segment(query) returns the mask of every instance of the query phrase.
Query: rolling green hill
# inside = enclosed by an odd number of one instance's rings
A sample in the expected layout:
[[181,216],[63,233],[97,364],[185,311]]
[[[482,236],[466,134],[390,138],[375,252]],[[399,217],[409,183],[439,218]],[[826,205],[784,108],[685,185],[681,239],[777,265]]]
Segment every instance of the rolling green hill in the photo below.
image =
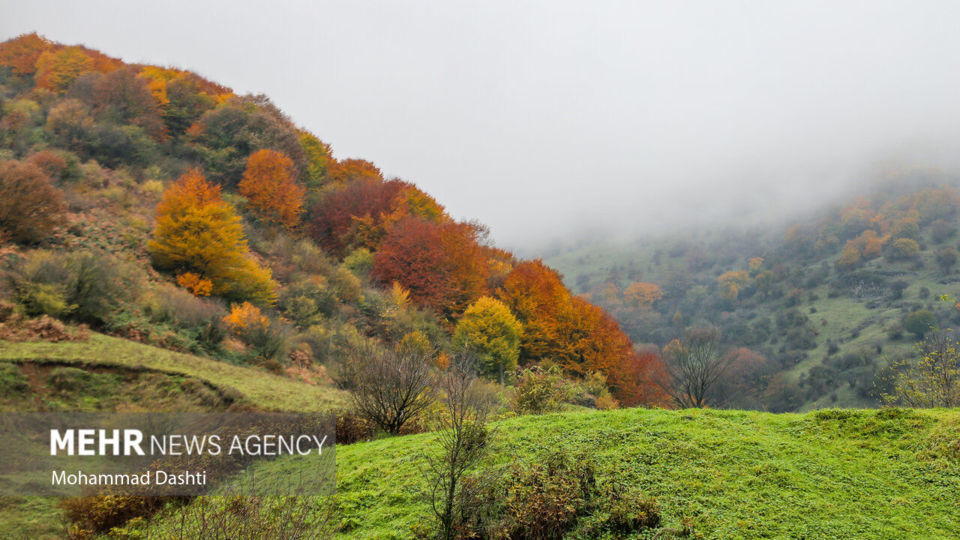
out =
[[[537,462],[556,450],[575,458],[595,461],[600,484],[613,478],[626,481],[658,500],[663,521],[658,537],[670,537],[686,528],[705,538],[948,538],[960,535],[960,510],[956,496],[960,489],[960,411],[895,409],[871,410],[826,410],[802,414],[776,414],[744,411],[631,409],[605,412],[581,412],[522,417],[498,423],[488,457],[481,467],[490,469],[516,462]],[[338,447],[337,536],[348,538],[414,538],[413,532],[433,519],[423,496],[426,485],[421,473],[424,452],[430,452],[434,435],[422,434]],[[163,538],[175,531],[178,520],[175,511],[143,531],[147,537]],[[285,467],[282,460],[266,467]]]

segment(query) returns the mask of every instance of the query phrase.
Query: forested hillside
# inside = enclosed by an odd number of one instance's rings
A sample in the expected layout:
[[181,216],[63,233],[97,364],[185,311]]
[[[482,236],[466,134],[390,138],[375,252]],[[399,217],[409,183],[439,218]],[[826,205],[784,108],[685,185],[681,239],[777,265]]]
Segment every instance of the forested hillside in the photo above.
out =
[[956,298],[959,292],[957,219],[960,197],[955,178],[930,173],[901,173],[868,185],[856,198],[825,204],[823,210],[802,220],[749,227],[732,223],[709,229],[692,229],[656,236],[638,235],[639,240],[565,247],[552,250],[545,259],[563,273],[567,282],[578,293],[609,310],[639,347],[657,352],[692,328],[716,328],[730,363],[709,401],[715,406],[785,411],[834,406],[878,406],[902,360],[917,357],[917,342],[932,329],[953,329],[960,321]]
[[16,334],[17,321],[45,316],[128,339],[319,381],[325,380],[333,362],[366,345],[389,348],[398,344],[430,351],[441,365],[451,348],[467,347],[481,351],[487,376],[510,383],[516,368],[548,360],[573,377],[599,373],[622,404],[654,403],[660,398],[646,374],[649,370],[613,319],[600,309],[570,294],[555,272],[538,261],[524,261],[494,246],[482,224],[453,220],[440,203],[408,181],[385,177],[370,160],[336,157],[331,146],[294,123],[264,96],[238,96],[226,87],[179,68],[130,64],[82,46],[65,46],[31,33],[0,44],[0,252],[3,262],[1,293],[8,333]]

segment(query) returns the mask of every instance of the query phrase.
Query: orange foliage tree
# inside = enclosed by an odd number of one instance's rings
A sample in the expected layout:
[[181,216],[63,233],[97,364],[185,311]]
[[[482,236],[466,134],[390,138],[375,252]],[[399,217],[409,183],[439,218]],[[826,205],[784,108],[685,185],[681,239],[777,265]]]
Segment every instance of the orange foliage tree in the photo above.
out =
[[658,301],[663,298],[663,293],[661,289],[658,285],[652,283],[638,282],[634,282],[624,290],[623,294],[628,303],[633,307],[650,308]]
[[564,285],[559,274],[538,260],[521,262],[515,266],[497,291],[497,296],[513,311],[524,326],[524,332],[521,342],[521,365],[548,360],[555,362],[569,373],[581,375],[594,371],[605,373],[614,394],[621,403],[628,405],[640,403],[654,404],[659,402],[651,396],[660,395],[653,382],[653,364],[647,359],[643,362],[638,361],[630,340],[612,317],[599,307],[571,295]]
[[35,33],[25,34],[4,42],[0,46],[0,65],[11,67],[13,73],[17,75],[31,75],[35,73],[37,61],[45,51],[55,48],[53,43]]
[[233,207],[221,199],[219,186],[209,183],[198,170],[194,169],[185,174],[165,191],[157,210],[156,226],[148,248],[157,267],[182,275],[189,273],[196,274],[196,278],[191,277],[188,284],[204,279],[212,281],[212,293],[236,300],[249,300],[265,304],[275,300],[275,286],[269,270],[258,265],[249,252],[240,219]]
[[36,65],[36,83],[38,87],[59,92],[63,91],[76,79],[81,75],[94,70],[95,65],[94,59],[85,52],[81,47],[66,47],[56,51],[50,50],[44,52],[38,57]]
[[49,176],[34,163],[11,161],[0,161],[0,242],[6,237],[18,242],[30,243],[40,241],[51,235],[55,229],[66,221],[64,217],[67,208],[61,192],[53,184]]
[[374,180],[383,181],[383,176],[379,168],[371,162],[361,159],[351,158],[332,162],[328,168],[328,177],[331,182],[341,183],[345,183],[349,181],[370,180]]
[[303,200],[306,190],[295,182],[296,171],[292,160],[284,154],[271,150],[259,150],[249,157],[242,179],[238,185],[239,193],[248,199],[251,210],[262,220],[280,225],[291,231],[298,225],[303,206]]

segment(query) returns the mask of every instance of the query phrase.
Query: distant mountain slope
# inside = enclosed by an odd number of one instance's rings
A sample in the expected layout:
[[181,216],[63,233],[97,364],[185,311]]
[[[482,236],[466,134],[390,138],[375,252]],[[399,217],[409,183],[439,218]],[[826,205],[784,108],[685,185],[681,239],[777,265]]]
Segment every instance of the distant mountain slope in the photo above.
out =
[[944,330],[960,324],[960,313],[952,301],[940,301],[942,294],[957,298],[960,288],[958,269],[958,192],[954,178],[910,173],[865,189],[860,197],[837,204],[806,220],[754,229],[724,223],[711,230],[691,230],[622,242],[600,242],[557,248],[545,255],[545,261],[559,269],[570,287],[607,309],[636,343],[647,343],[660,348],[689,328],[711,326],[720,329],[725,344],[736,356],[732,371],[713,401],[716,405],[784,411],[829,406],[875,406],[884,387],[884,367],[894,361],[914,356],[917,333],[904,326],[908,315],[920,311],[927,323]]

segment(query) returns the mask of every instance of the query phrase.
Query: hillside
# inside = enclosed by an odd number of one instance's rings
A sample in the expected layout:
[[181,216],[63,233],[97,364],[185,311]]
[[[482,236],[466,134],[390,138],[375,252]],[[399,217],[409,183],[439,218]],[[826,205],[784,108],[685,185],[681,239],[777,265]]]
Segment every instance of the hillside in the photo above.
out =
[[[954,177],[907,172],[863,188],[858,196],[837,202],[808,217],[758,226],[720,224],[710,229],[689,229],[667,234],[646,236],[638,232],[637,239],[558,246],[545,255],[545,261],[559,270],[571,288],[610,311],[636,344],[658,350],[691,328],[715,327],[733,358],[732,368],[713,401],[716,406],[786,411],[833,407],[874,407],[888,385],[889,364],[916,357],[916,341],[931,328],[956,328],[960,312],[949,299],[960,293],[957,263],[958,193]],[[908,315],[929,312],[919,329],[907,324]]]
[[[594,461],[600,486],[619,478],[658,500],[663,521],[660,537],[670,537],[686,528],[702,538],[785,537],[846,538],[946,538],[960,535],[960,510],[955,501],[960,486],[960,456],[956,443],[960,435],[960,412],[937,410],[826,410],[798,415],[735,411],[676,410],[634,410],[570,413],[518,418],[497,424],[489,458],[480,467],[488,469],[519,463],[543,462],[551,452],[561,452],[574,461]],[[425,434],[338,447],[337,525],[341,527],[338,538],[414,538],[413,530],[432,518],[421,494],[426,488],[421,472],[423,452],[430,452],[433,435]],[[146,529],[147,537],[163,537],[177,530],[177,513]]]

